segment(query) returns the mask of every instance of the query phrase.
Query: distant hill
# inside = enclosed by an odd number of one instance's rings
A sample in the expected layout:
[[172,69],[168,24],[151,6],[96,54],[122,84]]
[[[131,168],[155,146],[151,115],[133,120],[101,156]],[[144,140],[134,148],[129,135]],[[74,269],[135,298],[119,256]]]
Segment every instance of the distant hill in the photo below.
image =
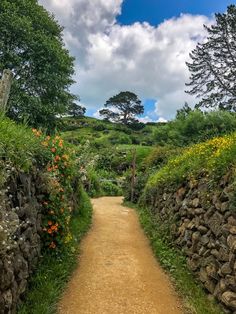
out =
[[162,123],[139,124],[129,127],[121,124],[113,123],[108,121],[100,120],[90,117],[81,117],[77,118],[64,118],[63,123],[63,137],[68,141],[74,144],[82,144],[88,139],[92,145],[98,148],[111,145],[123,144],[130,145],[134,145],[151,146],[155,145],[154,136],[154,130],[162,126]]

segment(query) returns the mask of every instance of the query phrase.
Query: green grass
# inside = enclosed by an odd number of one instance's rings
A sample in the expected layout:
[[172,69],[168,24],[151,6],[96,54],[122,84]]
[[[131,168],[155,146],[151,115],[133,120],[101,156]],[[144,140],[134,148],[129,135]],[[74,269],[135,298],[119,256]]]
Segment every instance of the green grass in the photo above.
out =
[[21,170],[28,171],[35,162],[36,160],[40,160],[45,154],[39,139],[33,135],[33,133],[31,129],[24,125],[17,124],[9,119],[0,114],[0,158],[9,161],[16,167]]
[[81,193],[79,212],[73,218],[71,222],[72,232],[75,237],[73,245],[74,250],[69,250],[63,254],[60,258],[55,259],[55,256],[49,256],[51,255],[44,256],[42,262],[38,265],[37,270],[32,277],[26,296],[25,300],[21,306],[19,307],[18,314],[51,314],[56,313],[58,299],[61,295],[69,279],[71,274],[77,265],[79,249],[78,244],[90,226],[92,209],[90,201],[87,195],[83,190]]
[[185,257],[180,252],[169,245],[165,240],[165,235],[160,230],[158,223],[152,215],[147,209],[139,208],[130,203],[126,203],[127,206],[136,208],[139,215],[140,222],[144,230],[150,241],[154,253],[161,265],[170,275],[178,292],[182,297],[187,313],[204,314],[222,314],[224,313],[220,306],[213,300],[209,299],[201,286],[194,277],[194,275],[188,270]]

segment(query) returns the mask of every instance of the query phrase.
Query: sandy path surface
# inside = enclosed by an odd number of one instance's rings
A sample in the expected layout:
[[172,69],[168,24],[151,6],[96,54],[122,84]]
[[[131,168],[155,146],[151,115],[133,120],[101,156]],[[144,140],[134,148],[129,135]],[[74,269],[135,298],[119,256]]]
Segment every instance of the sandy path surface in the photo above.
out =
[[154,257],[148,242],[139,224],[135,210],[121,206],[122,201],[122,197],[103,197],[92,201],[94,209],[93,225],[90,231],[82,243],[81,253],[79,266],[73,275],[66,291],[59,305],[58,310],[60,314],[175,314],[184,313],[181,309],[181,303],[172,287],[169,279],[157,263]]

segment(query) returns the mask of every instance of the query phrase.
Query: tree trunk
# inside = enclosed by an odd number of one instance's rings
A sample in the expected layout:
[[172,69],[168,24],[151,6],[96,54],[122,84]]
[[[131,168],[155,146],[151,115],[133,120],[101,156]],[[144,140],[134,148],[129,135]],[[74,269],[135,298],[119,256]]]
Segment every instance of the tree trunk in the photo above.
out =
[[13,75],[11,71],[9,70],[4,70],[3,73],[2,78],[0,81],[0,111],[2,112],[6,112],[8,99],[9,99],[11,86],[12,82]]

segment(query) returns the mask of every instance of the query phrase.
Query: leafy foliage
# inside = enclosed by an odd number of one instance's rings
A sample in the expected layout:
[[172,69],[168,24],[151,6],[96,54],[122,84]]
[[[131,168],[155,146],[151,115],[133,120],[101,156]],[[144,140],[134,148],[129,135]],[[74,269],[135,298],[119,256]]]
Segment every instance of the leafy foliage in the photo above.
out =
[[57,122],[56,116],[67,112],[68,107],[75,98],[68,90],[73,81],[72,76],[74,72],[73,65],[73,59],[65,48],[62,39],[62,29],[52,15],[51,15],[35,0],[1,0],[0,5],[0,76],[4,68],[12,70],[14,77],[13,84],[9,101],[8,116],[18,121],[22,121],[27,120],[29,124],[35,127],[42,126],[49,129],[53,129]]
[[228,8],[226,13],[220,14],[216,14],[216,24],[210,27],[204,26],[208,34],[207,41],[197,46],[190,55],[193,63],[187,63],[189,69],[191,73],[190,82],[186,85],[192,87],[188,92],[193,95],[204,98],[199,102],[198,106],[210,107],[214,107],[222,109],[231,109],[236,110],[235,104],[236,100],[236,85],[235,81],[236,63],[236,6],[231,4]]
[[186,114],[179,114],[175,120],[171,121],[164,125],[159,127],[154,130],[154,142],[163,145],[163,146],[167,144],[172,145],[179,147],[186,146],[195,143],[207,140],[213,137],[231,133],[236,130],[236,114],[229,112],[225,111],[221,111],[203,112],[199,110],[193,110]]

